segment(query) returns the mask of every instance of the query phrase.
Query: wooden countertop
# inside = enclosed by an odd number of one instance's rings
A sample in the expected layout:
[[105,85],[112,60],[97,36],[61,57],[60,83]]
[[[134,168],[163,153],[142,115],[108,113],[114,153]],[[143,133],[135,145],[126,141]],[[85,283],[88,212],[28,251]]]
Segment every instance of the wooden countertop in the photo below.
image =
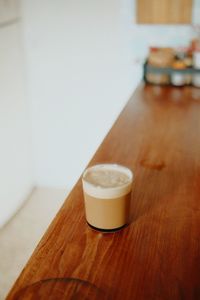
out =
[[131,222],[127,227],[118,232],[106,234],[96,232],[89,228],[85,221],[81,181],[79,180],[37,247],[28,263],[8,296],[6,300],[27,300],[86,299],[93,300],[97,299],[122,300],[130,299],[149,300],[164,299],[168,300],[179,299],[200,299],[200,89],[189,87],[181,88],[150,86],[141,85],[136,91],[120,115],[118,119],[92,159],[90,165],[103,162],[116,162],[127,166],[133,170],[135,174],[132,197]]

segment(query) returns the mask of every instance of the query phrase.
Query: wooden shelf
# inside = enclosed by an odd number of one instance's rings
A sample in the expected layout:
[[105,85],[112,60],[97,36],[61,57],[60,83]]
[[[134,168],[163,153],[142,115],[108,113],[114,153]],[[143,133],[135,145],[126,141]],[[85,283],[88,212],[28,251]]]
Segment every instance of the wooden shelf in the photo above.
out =
[[189,24],[191,23],[192,11],[192,7],[193,1],[191,0],[137,0],[137,23],[144,24]]

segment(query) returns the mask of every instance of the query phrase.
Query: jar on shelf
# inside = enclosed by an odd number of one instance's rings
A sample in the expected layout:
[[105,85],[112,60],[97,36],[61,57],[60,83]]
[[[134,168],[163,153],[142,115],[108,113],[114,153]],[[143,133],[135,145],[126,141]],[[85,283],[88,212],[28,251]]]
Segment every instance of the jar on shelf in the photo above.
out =
[[200,69],[200,49],[193,52],[193,67],[196,69]]
[[185,63],[182,61],[176,60],[178,61],[174,61],[172,67],[171,81],[172,85],[177,86],[182,86],[186,84],[187,82],[187,78],[185,73],[184,72],[185,68],[186,69]]
[[200,72],[197,73],[197,72],[193,74],[192,81],[193,86],[200,88]]
[[169,84],[169,76],[165,74],[159,73],[155,74],[157,73],[152,73],[148,72],[146,75],[146,78],[148,82],[153,84],[160,85],[164,85]]

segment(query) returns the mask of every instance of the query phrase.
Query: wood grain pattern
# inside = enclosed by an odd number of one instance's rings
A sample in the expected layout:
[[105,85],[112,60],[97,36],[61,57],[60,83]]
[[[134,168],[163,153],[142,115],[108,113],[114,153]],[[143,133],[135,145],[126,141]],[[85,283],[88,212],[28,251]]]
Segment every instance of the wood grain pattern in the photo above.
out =
[[38,246],[7,298],[7,300],[24,300],[87,299],[91,300],[100,299],[129,299],[149,300],[166,299],[200,299],[200,90],[190,87],[180,88],[148,86],[140,86],[130,100],[89,164],[105,162],[116,162],[127,166],[133,170],[135,174],[132,197],[131,222],[127,227],[118,232],[106,234],[96,232],[89,228],[85,222],[81,181],[79,180]]
[[137,0],[137,23],[146,24],[186,24],[191,23],[192,11],[193,1],[191,0]]

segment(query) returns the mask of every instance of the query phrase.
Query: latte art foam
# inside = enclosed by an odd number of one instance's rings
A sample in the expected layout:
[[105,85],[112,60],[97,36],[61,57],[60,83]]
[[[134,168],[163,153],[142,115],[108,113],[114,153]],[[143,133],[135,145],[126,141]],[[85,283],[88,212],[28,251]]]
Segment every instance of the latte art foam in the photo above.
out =
[[88,171],[84,178],[86,181],[96,186],[99,186],[103,188],[108,188],[121,186],[130,182],[130,177],[126,174],[118,170],[108,169],[96,169]]
[[84,189],[86,193],[92,196],[100,198],[116,198],[126,194],[130,192],[132,184],[133,176],[132,171],[127,168],[123,166],[115,164],[100,164],[89,168],[85,171],[82,178],[83,184]]

